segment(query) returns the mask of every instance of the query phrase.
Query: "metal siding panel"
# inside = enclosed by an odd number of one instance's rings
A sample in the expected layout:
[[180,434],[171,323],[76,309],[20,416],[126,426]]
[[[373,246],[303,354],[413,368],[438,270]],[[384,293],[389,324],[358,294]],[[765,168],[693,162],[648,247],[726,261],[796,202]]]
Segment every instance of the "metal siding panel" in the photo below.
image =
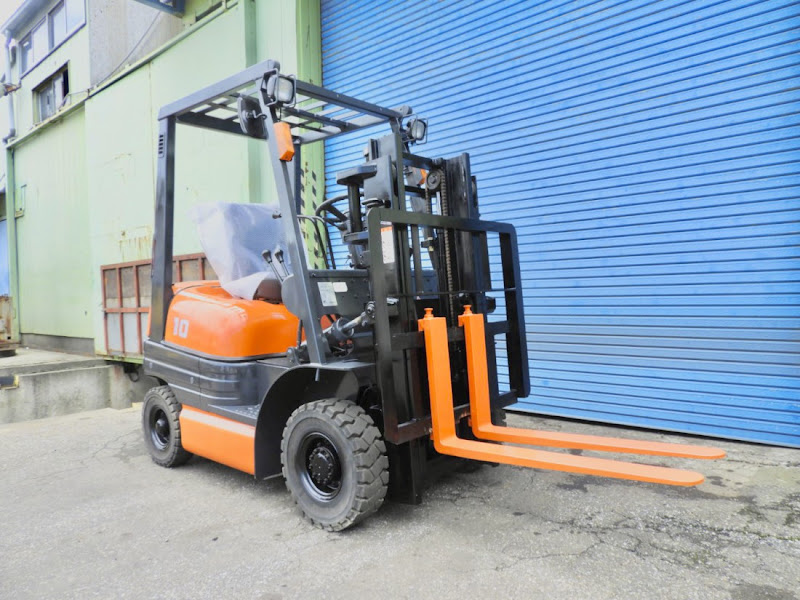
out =
[[[389,106],[408,103],[430,120],[430,141],[422,153],[433,156],[468,151],[479,182],[481,209],[485,218],[502,220],[513,214],[520,238],[520,255],[525,287],[532,394],[516,406],[522,410],[800,447],[800,224],[799,102],[800,6],[792,1],[700,0],[505,1],[483,4],[322,0],[323,75],[325,86]],[[333,175],[356,158],[365,138],[350,136],[329,141],[326,148],[327,196],[338,192]],[[500,384],[508,384],[501,364]]]

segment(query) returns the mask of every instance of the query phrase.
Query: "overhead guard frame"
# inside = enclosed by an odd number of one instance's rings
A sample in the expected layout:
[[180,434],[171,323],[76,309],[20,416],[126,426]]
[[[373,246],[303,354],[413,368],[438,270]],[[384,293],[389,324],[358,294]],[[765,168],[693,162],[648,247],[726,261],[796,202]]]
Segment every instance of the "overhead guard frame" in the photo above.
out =
[[[299,80],[295,80],[296,98],[291,107],[266,103],[260,91],[267,78],[280,73],[280,63],[268,59],[165,106],[158,112],[159,125],[150,330],[148,336],[151,341],[163,342],[168,308],[173,296],[172,264],[174,232],[175,139],[177,123],[252,138],[241,126],[237,104],[240,97],[245,96],[258,103],[265,121],[264,139],[270,147],[270,157],[277,187],[281,213],[286,217],[284,223],[290,260],[296,272],[292,284],[296,287],[294,297],[302,300],[295,313],[303,321],[311,362],[322,365],[329,362],[330,356],[323,338],[321,325],[312,317],[320,312],[318,295],[309,290],[308,266],[305,253],[300,248],[301,235],[297,218],[295,163],[299,163],[301,146],[365,128],[385,123],[396,133],[400,130],[403,118],[412,112],[409,106],[392,109],[370,103]],[[272,128],[278,122],[289,123],[296,152],[292,161],[280,161]]]

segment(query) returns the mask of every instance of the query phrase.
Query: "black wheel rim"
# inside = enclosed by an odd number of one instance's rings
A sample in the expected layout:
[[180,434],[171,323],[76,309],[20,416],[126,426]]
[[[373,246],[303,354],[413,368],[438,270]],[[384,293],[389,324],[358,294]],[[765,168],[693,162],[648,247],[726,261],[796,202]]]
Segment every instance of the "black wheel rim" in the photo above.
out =
[[168,417],[164,410],[159,407],[154,407],[150,413],[149,422],[150,435],[152,443],[157,450],[162,451],[166,449],[170,441],[170,436],[171,432]]
[[326,435],[318,432],[306,434],[301,443],[295,466],[304,488],[316,501],[328,502],[337,496],[342,486],[342,471],[340,457],[335,445]]

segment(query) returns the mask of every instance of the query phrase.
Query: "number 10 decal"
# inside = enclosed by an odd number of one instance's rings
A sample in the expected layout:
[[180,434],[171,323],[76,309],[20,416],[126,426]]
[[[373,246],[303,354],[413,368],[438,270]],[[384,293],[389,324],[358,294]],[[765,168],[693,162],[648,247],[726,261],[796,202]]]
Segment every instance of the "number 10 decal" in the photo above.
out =
[[181,338],[186,338],[188,335],[189,325],[189,321],[186,319],[181,319],[177,317],[174,317],[173,335],[177,336]]

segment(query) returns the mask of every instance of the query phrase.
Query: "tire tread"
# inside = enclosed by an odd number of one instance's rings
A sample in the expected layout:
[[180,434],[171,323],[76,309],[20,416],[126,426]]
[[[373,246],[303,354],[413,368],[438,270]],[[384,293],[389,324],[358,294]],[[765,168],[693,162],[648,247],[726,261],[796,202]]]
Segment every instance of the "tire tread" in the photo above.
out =
[[[364,409],[352,402],[333,398],[313,401],[302,405],[293,412],[288,422],[292,422],[305,411],[326,415],[343,433],[352,449],[356,471],[355,475],[356,493],[354,502],[345,516],[335,523],[323,523],[304,512],[304,516],[315,526],[331,532],[343,530],[358,523],[379,509],[387,494],[389,475],[386,447],[379,430]],[[287,453],[288,437],[284,435],[281,443],[282,471],[290,493],[296,504],[300,505],[297,496],[288,484],[288,464]]]
[[175,437],[175,443],[171,445],[169,454],[165,457],[158,457],[151,450],[150,454],[154,463],[167,468],[177,467],[186,463],[193,455],[184,449],[181,442],[180,418],[181,404],[179,403],[169,385],[161,385],[150,389],[145,396],[142,412],[143,427],[145,435],[145,440],[147,448],[152,449],[147,439],[148,434],[147,415],[146,409],[149,395],[154,395],[164,402],[167,416],[170,420],[171,429]]

